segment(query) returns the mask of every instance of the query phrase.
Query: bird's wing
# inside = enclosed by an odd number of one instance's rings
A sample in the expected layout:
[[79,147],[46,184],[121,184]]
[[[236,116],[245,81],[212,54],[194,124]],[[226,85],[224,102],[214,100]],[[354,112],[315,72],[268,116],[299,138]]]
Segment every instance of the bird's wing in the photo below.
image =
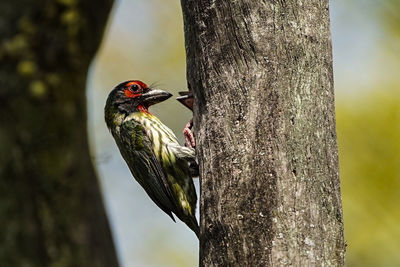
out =
[[196,158],[195,154],[195,150],[192,148],[182,146],[176,143],[168,143],[167,145],[170,150],[172,150],[176,157],[189,161],[191,160],[195,160]]
[[195,178],[199,176],[199,168],[198,164],[196,160],[195,150],[193,148],[185,147],[175,143],[168,143],[167,145],[170,150],[173,151],[174,155],[178,158],[182,159],[188,162],[189,164],[189,171],[191,178]]
[[166,178],[159,162],[158,162],[152,149],[152,145],[150,140],[144,131],[143,127],[138,123],[131,120],[125,122],[121,125],[120,132],[121,145],[119,145],[123,156],[135,178],[144,189],[151,199],[166,213],[175,221],[172,215],[171,211],[175,213],[177,209],[172,191]]

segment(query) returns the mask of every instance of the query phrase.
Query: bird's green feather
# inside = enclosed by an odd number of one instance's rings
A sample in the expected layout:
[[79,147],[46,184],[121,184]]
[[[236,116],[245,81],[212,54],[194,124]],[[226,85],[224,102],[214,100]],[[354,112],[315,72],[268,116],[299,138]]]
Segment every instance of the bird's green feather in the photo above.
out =
[[139,111],[130,114],[121,120],[117,113],[111,114],[110,119],[112,119],[114,126],[110,127],[112,133],[120,150],[132,173],[135,178],[155,203],[165,212],[172,217],[171,212],[184,222],[198,235],[199,229],[195,214],[197,198],[192,178],[190,176],[188,161],[194,159],[194,150],[180,146],[174,133],[167,127],[156,117],[149,113]]

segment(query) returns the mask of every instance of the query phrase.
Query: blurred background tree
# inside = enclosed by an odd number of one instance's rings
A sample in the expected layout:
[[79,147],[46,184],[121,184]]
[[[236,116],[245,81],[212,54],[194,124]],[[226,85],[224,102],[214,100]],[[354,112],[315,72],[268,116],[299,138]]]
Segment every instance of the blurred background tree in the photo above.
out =
[[103,32],[113,0],[94,1],[64,0],[53,1],[47,0],[0,1],[0,34],[1,38],[0,51],[0,126],[0,262],[0,266],[118,266],[117,259],[108,222],[94,169],[90,158],[87,133],[85,88],[89,65],[101,41]]

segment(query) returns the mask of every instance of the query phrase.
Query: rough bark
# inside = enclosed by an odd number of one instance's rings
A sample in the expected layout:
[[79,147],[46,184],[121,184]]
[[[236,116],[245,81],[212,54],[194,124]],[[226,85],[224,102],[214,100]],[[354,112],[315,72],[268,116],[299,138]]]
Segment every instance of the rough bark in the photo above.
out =
[[0,32],[1,36],[0,53],[0,144],[0,261],[2,266],[118,266],[116,255],[98,184],[89,153],[87,134],[85,88],[89,64],[99,45],[113,0],[88,1],[70,0],[49,1],[25,0],[0,2]]
[[335,124],[331,42],[330,36],[328,0],[318,1],[263,1],[241,0],[232,1],[182,0],[187,58],[187,77],[189,86],[194,90],[196,104],[194,112],[195,133],[197,140],[197,152],[200,165],[201,192],[200,211],[201,215],[200,266],[343,266],[345,253]]

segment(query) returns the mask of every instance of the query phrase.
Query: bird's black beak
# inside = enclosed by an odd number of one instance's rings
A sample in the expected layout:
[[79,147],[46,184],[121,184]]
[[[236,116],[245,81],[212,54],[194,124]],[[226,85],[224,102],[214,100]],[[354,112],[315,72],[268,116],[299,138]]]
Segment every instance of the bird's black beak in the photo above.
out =
[[143,102],[144,102],[149,105],[149,106],[166,100],[172,96],[172,94],[168,92],[162,90],[156,89],[151,89],[150,87],[150,90],[143,94],[142,95]]
[[188,91],[186,92],[180,92],[178,93],[182,96],[175,98],[189,109],[193,111],[194,101],[194,97],[192,93]]

